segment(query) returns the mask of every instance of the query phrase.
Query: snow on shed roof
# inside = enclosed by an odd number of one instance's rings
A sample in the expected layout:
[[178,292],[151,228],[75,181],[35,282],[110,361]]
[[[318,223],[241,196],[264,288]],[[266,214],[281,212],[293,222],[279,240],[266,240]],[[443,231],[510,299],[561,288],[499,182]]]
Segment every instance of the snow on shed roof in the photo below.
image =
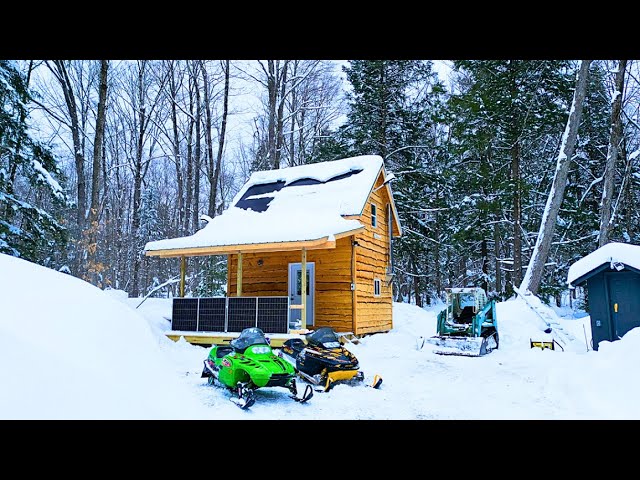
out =
[[268,171],[254,172],[232,201],[231,206],[220,215],[210,220],[206,226],[191,236],[148,242],[145,247],[146,252],[191,248],[227,246],[265,243],[310,241],[325,238],[332,240],[334,236],[361,228],[360,221],[342,218],[349,215],[360,215],[383,165],[382,157],[374,155],[367,155],[338,160]]
[[605,264],[621,263],[634,268],[640,270],[640,246],[631,244],[612,242],[599,248],[593,252],[582,258],[570,266],[567,279],[568,283],[571,284],[577,280],[579,280],[590,272]]

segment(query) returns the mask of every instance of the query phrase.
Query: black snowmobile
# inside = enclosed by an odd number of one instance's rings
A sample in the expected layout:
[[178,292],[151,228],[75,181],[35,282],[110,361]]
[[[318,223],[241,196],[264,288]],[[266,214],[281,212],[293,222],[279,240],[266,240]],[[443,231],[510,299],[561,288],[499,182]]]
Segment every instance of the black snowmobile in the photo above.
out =
[[[364,378],[363,372],[359,370],[359,363],[356,357],[340,343],[338,335],[330,327],[323,327],[305,335],[305,340],[297,338],[287,340],[277,354],[294,366],[299,376],[310,383],[319,387],[319,391],[329,391],[336,382],[353,384],[362,382]],[[370,387],[377,388],[382,384],[382,378],[376,374]]]

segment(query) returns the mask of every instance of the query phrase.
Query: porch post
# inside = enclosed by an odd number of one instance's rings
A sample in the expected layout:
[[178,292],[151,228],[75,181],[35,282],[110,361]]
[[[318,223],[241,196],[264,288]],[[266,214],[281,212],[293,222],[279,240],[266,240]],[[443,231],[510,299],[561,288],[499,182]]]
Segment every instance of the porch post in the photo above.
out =
[[301,319],[301,326],[302,330],[306,330],[307,297],[306,293],[307,291],[307,274],[306,276],[307,268],[306,264],[307,258],[307,253],[306,248],[302,248],[301,269],[301,298],[302,302]]
[[185,286],[186,264],[186,260],[185,256],[181,256],[180,265],[180,297],[184,297],[185,295]]
[[241,298],[242,294],[242,275],[243,269],[242,256],[242,252],[239,252],[238,255],[237,277],[237,287],[236,296]]

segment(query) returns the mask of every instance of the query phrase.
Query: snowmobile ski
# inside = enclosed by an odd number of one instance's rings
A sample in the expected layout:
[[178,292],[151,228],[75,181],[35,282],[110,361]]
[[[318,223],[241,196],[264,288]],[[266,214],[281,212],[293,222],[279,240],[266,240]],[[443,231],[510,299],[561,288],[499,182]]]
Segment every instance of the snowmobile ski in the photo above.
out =
[[255,393],[253,389],[249,388],[245,385],[239,384],[236,390],[237,397],[231,397],[230,401],[242,409],[247,409],[252,406],[255,402]]
[[372,383],[367,385],[368,386],[375,389],[378,389],[382,383],[382,377],[376,374],[373,379]]
[[292,398],[292,399],[299,403],[304,403],[306,402],[313,397],[313,390],[311,386],[312,385],[306,385],[305,390],[302,396],[298,397],[295,393],[289,396]]

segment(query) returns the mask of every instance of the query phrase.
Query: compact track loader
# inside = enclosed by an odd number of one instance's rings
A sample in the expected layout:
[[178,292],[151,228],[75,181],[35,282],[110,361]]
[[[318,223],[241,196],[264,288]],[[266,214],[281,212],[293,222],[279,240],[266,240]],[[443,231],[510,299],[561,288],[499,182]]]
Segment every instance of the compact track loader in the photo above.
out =
[[445,289],[447,302],[447,308],[439,313],[437,319],[437,334],[426,341],[439,347],[434,352],[443,355],[482,356],[498,348],[499,342],[495,301],[487,299],[485,291],[477,286],[469,288],[451,288]]

